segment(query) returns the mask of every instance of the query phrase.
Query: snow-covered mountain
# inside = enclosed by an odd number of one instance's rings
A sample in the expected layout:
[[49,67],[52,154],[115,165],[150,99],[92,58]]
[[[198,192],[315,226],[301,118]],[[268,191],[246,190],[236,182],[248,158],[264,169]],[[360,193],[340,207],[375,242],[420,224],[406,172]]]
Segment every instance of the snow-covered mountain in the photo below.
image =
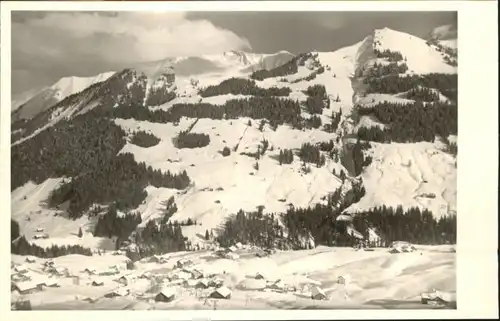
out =
[[[260,207],[267,213],[283,213],[292,206],[302,208],[327,203],[328,195],[338,190],[341,198],[349,199],[343,213],[349,216],[381,206],[428,209],[437,219],[454,211],[456,206],[456,160],[447,150],[456,137],[456,133],[441,137],[440,133],[452,131],[454,119],[449,119],[445,129],[418,129],[402,138],[394,131],[415,126],[401,115],[383,118],[384,114],[373,106],[391,102],[397,105],[442,103],[450,105],[453,100],[453,80],[457,69],[435,45],[412,35],[385,28],[375,31],[354,45],[331,52],[312,52],[295,56],[285,51],[270,55],[230,52],[210,56],[170,58],[161,61],[138,64],[124,70],[83,81],[68,78],[51,87],[58,95],[44,91],[19,108],[17,119],[34,117],[13,127],[13,164],[12,217],[18,221],[24,234],[30,237],[42,226],[51,238],[33,241],[41,245],[69,243],[98,247],[105,243],[101,237],[76,238],[70,235],[82,227],[91,232],[97,220],[83,215],[72,221],[56,213],[85,199],[86,204],[108,206],[109,200],[90,195],[79,195],[75,186],[52,200],[58,207],[46,207],[44,202],[52,192],[69,184],[90,184],[92,172],[101,177],[110,175],[119,181],[122,174],[112,173],[111,165],[116,154],[131,153],[135,161],[162,173],[186,173],[191,182],[182,188],[165,187],[151,181],[144,186],[144,197],[127,209],[139,212],[142,219],[139,227],[145,227],[150,220],[161,220],[165,201],[173,196],[177,209],[169,220],[182,222],[191,219],[198,224],[182,226],[182,233],[194,244],[206,244],[205,231],[218,231],[225,219],[240,211],[253,211]],[[387,139],[367,139],[368,146],[363,148],[364,161],[360,164],[353,151],[360,128],[369,129],[379,127]],[[179,134],[186,132],[209,136],[209,143],[196,148],[179,148]],[[301,148],[307,143],[315,145],[332,141],[332,147],[321,147],[317,154],[325,159],[308,166]],[[92,128],[92,119],[112,119],[109,129],[96,129],[90,137],[83,128]],[[154,144],[133,143],[134,132],[143,131],[156,137]],[[91,147],[63,135],[67,132],[80,132]],[[87,162],[65,164],[81,149]],[[290,163],[282,163],[280,155],[291,149],[295,155]],[[353,203],[351,194],[361,184],[365,192]],[[121,135],[113,126],[123,129],[126,141],[118,144],[111,140]],[[309,87],[324,86],[326,97],[321,97]],[[132,199],[131,195],[116,191],[116,198]],[[248,105],[234,99],[252,99]],[[56,165],[43,163],[50,156]],[[431,140],[416,138],[425,137],[431,131]],[[95,159],[100,165],[91,166]],[[324,106],[318,108],[318,99]]]
[[24,119],[29,119],[46,110],[53,106],[57,103],[69,96],[77,93],[94,84],[105,81],[115,73],[113,72],[106,72],[90,77],[78,77],[72,76],[68,77],[64,77],[52,85],[37,92],[30,98],[25,96],[30,94],[30,92],[26,93],[23,97],[19,98],[17,102],[13,100],[13,111],[11,116],[13,121]]
[[[211,73],[223,75],[245,73],[263,69],[270,70],[288,62],[295,56],[287,51],[282,51],[272,54],[259,54],[240,51],[231,51],[216,55],[208,55],[196,57],[183,57],[167,58],[159,61],[133,64],[129,67],[143,73],[153,80],[159,78],[166,68],[172,68],[179,77],[194,77]],[[12,121],[31,118],[53,106],[68,96],[75,94],[94,84],[107,80],[115,72],[105,72],[92,77],[64,77],[49,87],[41,89],[30,90],[13,98],[12,105]]]

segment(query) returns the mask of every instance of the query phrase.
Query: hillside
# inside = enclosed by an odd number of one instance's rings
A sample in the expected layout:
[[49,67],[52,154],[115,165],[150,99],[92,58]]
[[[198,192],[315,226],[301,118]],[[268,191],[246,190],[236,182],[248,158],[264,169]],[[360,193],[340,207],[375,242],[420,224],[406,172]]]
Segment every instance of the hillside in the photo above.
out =
[[24,98],[24,102],[15,107],[12,113],[11,117],[13,121],[29,119],[43,112],[62,100],[71,95],[77,93],[94,84],[102,82],[106,80],[115,73],[113,72],[106,72],[93,77],[64,77],[52,85],[39,91],[29,99]]
[[[60,83],[61,100],[44,107],[30,119],[14,121],[12,130],[12,218],[19,223],[22,234],[31,239],[41,227],[50,237],[29,241],[44,247],[54,244],[78,244],[86,247],[111,249],[125,241],[148,244],[158,250],[151,222],[157,222],[165,234],[173,240],[168,249],[182,249],[213,246],[214,240],[228,243],[246,240],[258,245],[297,249],[318,245],[349,245],[353,242],[346,229],[368,239],[366,227],[373,226],[386,242],[407,237],[412,242],[429,244],[445,241],[436,237],[446,231],[453,240],[451,213],[456,210],[456,165],[457,105],[456,60],[435,43],[386,28],[378,30],[352,46],[332,52],[312,52],[294,56],[284,51],[269,56],[230,51],[216,56],[168,58],[162,61],[137,65],[91,82],[85,87],[73,78]],[[412,235],[386,230],[399,218],[412,224],[429,215],[428,225]],[[388,216],[385,226],[370,220],[370,215]],[[385,207],[402,208],[392,214]],[[337,220],[341,215],[351,217],[346,221]],[[96,234],[98,224],[106,227]],[[76,236],[80,227],[85,237]],[[180,226],[179,232],[167,223]],[[237,216],[240,211],[253,214]],[[105,226],[104,219],[114,223]],[[233,216],[234,223],[225,222]]]

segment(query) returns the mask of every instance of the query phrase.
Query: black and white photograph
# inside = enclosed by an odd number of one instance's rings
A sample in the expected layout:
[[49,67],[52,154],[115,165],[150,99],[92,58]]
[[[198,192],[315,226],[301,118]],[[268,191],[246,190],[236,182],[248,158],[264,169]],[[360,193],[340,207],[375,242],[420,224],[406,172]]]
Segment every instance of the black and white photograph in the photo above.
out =
[[10,68],[10,111],[10,139],[10,182],[10,234],[10,310],[456,310],[461,303],[457,291],[457,220],[475,213],[464,213],[457,207],[459,114],[458,72],[462,58],[458,40],[461,29],[457,11],[272,11],[134,10],[121,11],[117,3],[115,10],[10,10],[10,47],[9,56]]

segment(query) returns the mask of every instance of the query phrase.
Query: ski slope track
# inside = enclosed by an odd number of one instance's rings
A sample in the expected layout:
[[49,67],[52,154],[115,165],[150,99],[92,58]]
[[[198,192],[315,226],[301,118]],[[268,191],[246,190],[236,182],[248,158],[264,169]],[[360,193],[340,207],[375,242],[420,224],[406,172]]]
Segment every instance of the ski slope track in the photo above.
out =
[[[151,220],[161,219],[161,205],[173,195],[177,209],[170,221],[196,220],[197,225],[183,226],[182,232],[200,251],[165,254],[168,264],[138,262],[135,271],[120,270],[120,274],[151,272],[156,275],[171,273],[178,257],[190,258],[203,272],[217,274],[233,292],[231,301],[218,300],[218,309],[245,308],[384,308],[390,305],[421,308],[419,293],[435,288],[455,292],[455,255],[446,246],[420,246],[418,252],[393,255],[383,249],[367,252],[344,248],[317,247],[311,250],[280,252],[262,259],[242,252],[240,259],[213,259],[211,249],[214,245],[202,237],[206,231],[217,230],[226,218],[240,210],[253,211],[263,205],[265,214],[285,212],[290,204],[300,208],[326,203],[325,197],[340,187],[344,193],[351,185],[331,173],[350,172],[340,163],[326,156],[326,164],[319,168],[312,164],[310,173],[303,173],[301,160],[296,156],[291,164],[280,165],[277,159],[281,149],[299,150],[303,143],[340,142],[335,148],[342,151],[344,143],[350,143],[360,127],[385,126],[372,116],[355,116],[355,106],[369,107],[379,102],[414,103],[402,96],[378,93],[363,94],[361,81],[356,76],[360,70],[383,62],[375,56],[374,50],[399,51],[406,58],[407,74],[456,73],[458,69],[445,63],[440,52],[418,37],[386,28],[375,31],[354,45],[331,52],[312,52],[317,57],[298,66],[298,73],[255,81],[260,88],[287,87],[292,91],[287,98],[303,103],[308,99],[305,92],[310,85],[324,85],[331,105],[319,115],[323,124],[320,128],[299,130],[285,124],[273,130],[268,124],[259,129],[260,120],[247,118],[231,119],[181,118],[178,123],[161,123],[115,118],[113,122],[129,134],[139,130],[152,134],[161,140],[155,146],[144,148],[128,142],[119,153],[132,153],[137,162],[143,162],[155,169],[175,173],[186,171],[192,183],[184,190],[146,186],[147,198],[134,210],[140,213],[143,227]],[[176,98],[157,106],[144,106],[152,110],[168,110],[177,103],[206,103],[221,105],[231,99],[249,97],[229,94],[202,98],[199,90],[233,77],[249,79],[251,73],[262,69],[271,70],[290,61],[294,56],[286,51],[270,54],[257,54],[234,51],[211,56],[167,58],[160,61],[136,64],[126,71],[106,73],[90,78],[67,77],[33,97],[13,112],[13,120],[26,119],[36,116],[44,120],[37,129],[12,144],[21,144],[63,119],[69,120],[100,106],[103,100],[99,93],[121,76],[129,82],[111,93],[117,107],[131,85],[144,90],[146,103],[152,88],[176,92]],[[360,200],[347,208],[344,213],[350,215],[382,205],[426,208],[438,218],[456,210],[456,159],[444,150],[439,138],[435,143],[372,143],[368,154],[374,159],[360,174],[366,193]],[[91,235],[97,219],[84,216],[76,220],[67,219],[63,208],[49,208],[45,203],[51,192],[62,184],[64,177],[53,177],[40,184],[28,183],[12,191],[12,218],[19,222],[21,232],[32,242],[43,247],[75,244],[105,252],[85,259],[85,264],[101,269],[128,261],[124,256],[111,255],[115,240]],[[172,285],[177,295],[172,303],[155,303],[138,297],[150,287],[150,280],[137,279],[128,287],[133,294],[122,298],[107,299],[102,296],[119,285],[108,276],[103,287],[86,286],[93,278],[81,274],[82,258],[76,254],[55,259],[57,264],[80,276],[80,285],[76,285],[68,278],[58,278],[62,286],[27,295],[36,309],[171,309],[188,308],[213,309],[190,288]],[[200,148],[176,148],[172,139],[187,128],[192,132],[210,135],[210,144]],[[296,291],[281,293],[264,290],[267,281],[281,279]],[[269,142],[267,150],[258,162],[258,171],[253,167],[257,160],[241,153],[255,153],[263,139]],[[319,283],[330,299],[323,301],[310,300],[311,286]],[[324,125],[331,122],[332,112],[342,112],[341,122],[335,132],[324,131]],[[337,283],[337,277],[349,273],[353,281],[348,287]],[[314,59],[326,69],[308,81],[303,79],[315,72]],[[164,74],[169,67],[175,74],[175,81],[167,84]],[[248,276],[261,271],[269,280],[255,280]],[[40,229],[51,236],[46,239],[33,239]],[[43,276],[38,259],[31,273]],[[100,297],[96,303],[84,303],[83,297]],[[232,150],[226,158],[220,154],[225,146]],[[23,256],[12,255],[14,262],[23,262]],[[76,236],[79,228],[85,231],[83,237]],[[434,194],[435,198],[424,198],[423,194]],[[311,117],[304,109],[303,118]]]

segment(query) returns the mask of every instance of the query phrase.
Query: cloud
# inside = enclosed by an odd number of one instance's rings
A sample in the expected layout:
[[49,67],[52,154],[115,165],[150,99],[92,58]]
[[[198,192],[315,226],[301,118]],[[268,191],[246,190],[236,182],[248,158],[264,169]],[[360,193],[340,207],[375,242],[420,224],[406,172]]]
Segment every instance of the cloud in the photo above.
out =
[[23,86],[28,88],[37,85],[37,79],[29,79],[28,73],[33,77],[40,77],[45,73],[55,74],[59,77],[65,74],[83,74],[113,70],[113,66],[139,62],[152,61],[175,56],[195,56],[203,54],[212,54],[230,50],[251,49],[250,42],[229,30],[219,27],[204,19],[189,20],[184,12],[152,13],[122,12],[14,12],[12,16],[12,54],[13,78],[19,75],[19,79],[13,79],[13,84],[29,82]]
[[247,49],[251,47],[248,41],[232,32],[215,26],[211,22],[204,20],[188,20],[184,12],[154,13],[133,13],[123,12],[115,14],[81,13],[59,13],[55,12],[42,15],[34,15],[24,19],[13,19],[13,53],[19,52],[23,55],[31,55],[34,59],[46,57],[56,59],[63,59],[70,55],[99,57],[104,60],[116,62],[132,62],[156,60],[171,56],[179,56],[218,53],[224,51],[236,49]]

